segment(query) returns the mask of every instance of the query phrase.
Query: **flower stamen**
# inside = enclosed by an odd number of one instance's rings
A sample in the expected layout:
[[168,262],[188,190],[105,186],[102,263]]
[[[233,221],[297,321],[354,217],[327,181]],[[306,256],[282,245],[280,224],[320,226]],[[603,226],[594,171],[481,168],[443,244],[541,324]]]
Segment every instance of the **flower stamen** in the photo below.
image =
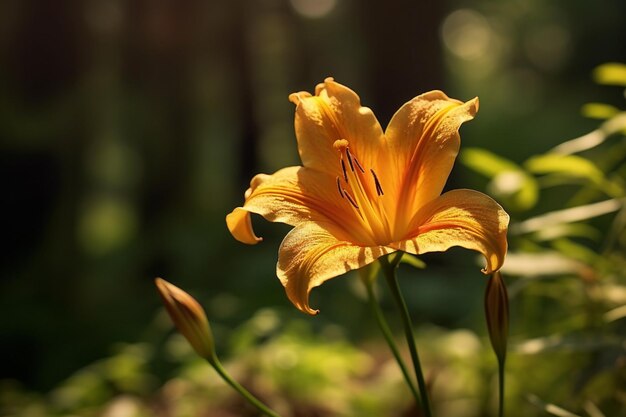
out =
[[346,145],[345,150],[345,154],[348,160],[348,162],[350,166],[351,171],[354,172],[354,167],[351,154],[348,147]]
[[334,148],[338,151],[342,174],[337,177],[337,186],[340,196],[345,199],[360,218],[364,227],[370,231],[372,239],[376,241],[386,241],[390,234],[389,222],[380,199],[384,192],[378,178],[373,169],[369,170],[372,176],[371,178],[367,175],[367,171],[350,148],[348,140],[340,139],[335,141]]
[[347,199],[355,209],[359,210],[359,206],[357,204],[350,195],[347,191],[347,190],[344,189],[343,192],[345,196]]
[[340,178],[338,175],[336,179],[337,184],[337,188],[339,193],[342,199],[343,197],[344,199],[344,194],[341,187]]
[[348,178],[346,169],[344,159],[343,161],[343,158],[340,160],[343,174],[344,179],[346,182],[346,183],[348,182]]
[[356,165],[363,174],[365,173],[365,171],[363,167],[361,165],[356,157],[353,157],[354,161]]
[[370,169],[370,171],[374,179],[375,183],[376,191],[378,196],[380,196],[384,195],[384,192],[376,174],[374,170],[372,169]]

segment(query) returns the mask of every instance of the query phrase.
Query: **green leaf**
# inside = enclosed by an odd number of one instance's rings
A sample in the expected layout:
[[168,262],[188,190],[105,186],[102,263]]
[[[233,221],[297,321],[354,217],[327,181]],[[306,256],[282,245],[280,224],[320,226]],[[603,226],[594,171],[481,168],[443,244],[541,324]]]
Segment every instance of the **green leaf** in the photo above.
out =
[[536,174],[552,174],[560,176],[566,179],[582,179],[588,181],[606,194],[612,197],[619,197],[623,196],[624,190],[620,183],[607,179],[603,172],[591,161],[585,158],[575,155],[568,155],[552,153],[542,155],[530,158],[525,164],[526,168],[530,171]]
[[541,400],[540,398],[533,394],[529,394],[528,397],[529,402],[553,416],[560,417],[582,417],[577,414],[571,412],[552,403],[547,403]]
[[552,244],[553,248],[570,258],[580,261],[588,265],[593,265],[602,260],[602,256],[585,246],[564,238],[556,240]]
[[404,263],[414,267],[418,269],[425,269],[426,265],[423,261],[416,257],[412,255],[404,252],[400,260],[400,263]]
[[486,150],[478,148],[465,148],[460,155],[460,162],[469,168],[489,178],[492,178],[504,172],[518,171],[522,171],[522,168],[513,162]]
[[502,199],[504,204],[516,209],[524,211],[534,207],[538,199],[539,194],[537,181],[525,172],[526,171],[512,171],[504,172],[498,175],[489,183],[488,188],[489,192],[500,199]]
[[604,120],[608,119],[614,116],[621,111],[616,107],[608,104],[600,103],[587,103],[582,107],[581,111],[584,116],[590,118]]
[[538,197],[538,186],[535,179],[531,176],[521,167],[514,162],[494,154],[486,150],[477,148],[467,148],[460,154],[460,161],[469,168],[491,179],[489,186],[489,191],[506,205],[518,210],[527,210],[531,208],[536,204]]
[[596,184],[602,184],[606,181],[604,175],[600,169],[595,166],[591,161],[582,157],[574,155],[566,155],[550,153],[533,157],[526,161],[524,165],[530,172],[537,174],[560,174],[568,177],[588,179]]
[[582,223],[562,223],[547,226],[537,231],[534,236],[537,241],[548,241],[565,237],[577,237],[586,238],[597,242],[602,236],[599,230],[589,225]]
[[605,63],[595,68],[593,72],[593,77],[596,82],[600,84],[622,86],[626,87],[626,64],[620,63]]
[[616,198],[599,202],[548,212],[532,218],[527,219],[520,223],[512,224],[509,230],[514,234],[521,234],[539,231],[547,227],[559,224],[577,222],[583,221],[617,211],[623,207],[624,203],[621,199]]
[[374,262],[370,264],[363,267],[358,270],[359,277],[365,285],[371,285],[376,279],[378,275],[380,268],[380,262]]
[[505,264],[501,271],[508,275],[515,275],[523,277],[558,276],[572,274],[578,274],[584,266],[579,262],[567,257],[556,251],[543,249],[542,252],[533,253],[524,251],[520,252],[508,252]]
[[567,154],[572,154],[594,148],[605,142],[611,135],[618,133],[626,134],[626,112],[623,111],[616,114],[601,124],[599,128],[577,138],[569,140],[558,145],[551,150],[550,153]]

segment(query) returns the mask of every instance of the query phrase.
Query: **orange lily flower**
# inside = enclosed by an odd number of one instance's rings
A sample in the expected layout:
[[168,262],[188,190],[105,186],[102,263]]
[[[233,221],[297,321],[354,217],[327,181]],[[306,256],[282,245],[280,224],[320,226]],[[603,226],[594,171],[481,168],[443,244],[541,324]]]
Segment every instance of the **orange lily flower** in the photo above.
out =
[[306,92],[292,93],[289,98],[295,105],[295,130],[302,166],[285,167],[272,175],[260,174],[255,176],[245,194],[245,203],[226,216],[226,223],[232,235],[242,243],[255,244],[262,240],[254,234],[249,213],[256,213],[273,222],[280,222],[295,226],[285,237],[279,249],[277,274],[294,306],[309,314],[318,314],[308,303],[311,289],[334,277],[369,264],[394,251],[402,251],[417,255],[461,246],[482,253],[486,259],[485,274],[490,274],[502,266],[507,248],[506,235],[509,217],[499,204],[489,197],[476,191],[463,189],[441,193],[450,173],[460,145],[458,130],[462,123],[473,118],[478,109],[477,97],[465,103],[449,98],[441,91],[432,91],[416,97],[402,106],[395,114],[384,133],[372,110],[362,106],[356,93],[329,77],[316,87],[314,96]]

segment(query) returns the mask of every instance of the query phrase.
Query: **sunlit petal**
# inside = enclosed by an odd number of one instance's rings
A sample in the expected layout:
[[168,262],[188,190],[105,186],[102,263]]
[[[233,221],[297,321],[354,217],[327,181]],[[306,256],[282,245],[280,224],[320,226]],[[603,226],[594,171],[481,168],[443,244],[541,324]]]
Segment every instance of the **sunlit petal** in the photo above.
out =
[[452,247],[458,246],[477,251],[484,255],[486,262],[486,266],[482,271],[487,274],[494,272],[502,266],[507,248],[506,235],[509,217],[499,204],[489,197],[479,192],[471,190],[455,190],[446,193],[427,204],[415,217],[413,221],[414,226],[404,240],[390,245],[395,248],[414,254],[421,254],[429,252],[442,252]]
[[261,239],[255,236],[250,219],[250,213],[260,214],[269,221],[285,223],[294,226],[303,222],[316,221],[336,222],[343,227],[350,228],[357,231],[361,229],[346,203],[342,203],[336,184],[335,179],[304,167],[290,167],[279,170],[272,175],[260,174],[252,179],[250,188],[245,192],[246,200],[244,206],[237,208],[227,216],[227,226],[235,238],[244,243],[253,244],[258,243]]
[[338,276],[348,271],[360,268],[373,262],[382,255],[395,251],[387,247],[364,247],[358,246],[344,239],[343,232],[332,224],[325,223],[305,222],[294,228],[285,238],[280,247],[277,268],[277,274],[286,290],[288,297],[297,308],[309,314],[317,314],[317,310],[312,309],[309,305],[309,294],[311,289],[334,277]]
[[317,85],[315,97],[305,92],[291,94],[289,99],[297,105],[295,119],[295,128],[300,156],[304,166],[312,168],[329,173],[334,176],[342,174],[337,151],[333,147],[333,143],[337,140],[344,139],[349,142],[352,152],[367,166],[373,166],[374,157],[384,142],[383,131],[378,121],[370,109],[361,106],[360,99],[354,91],[336,82],[331,78],[327,78],[324,83]]
[[385,133],[389,148],[387,153],[390,160],[389,173],[394,189],[397,194],[395,198],[403,202],[399,207],[398,222],[402,223],[425,204],[440,195],[450,173],[460,145],[458,130],[461,124],[473,118],[478,109],[478,99],[476,98],[465,103],[448,98],[442,91],[434,91],[418,96],[401,107],[392,119]]
[[261,238],[256,236],[252,227],[250,212],[240,207],[237,207],[230,213],[226,217],[227,226],[234,238],[243,243],[250,244],[255,244],[263,240]]

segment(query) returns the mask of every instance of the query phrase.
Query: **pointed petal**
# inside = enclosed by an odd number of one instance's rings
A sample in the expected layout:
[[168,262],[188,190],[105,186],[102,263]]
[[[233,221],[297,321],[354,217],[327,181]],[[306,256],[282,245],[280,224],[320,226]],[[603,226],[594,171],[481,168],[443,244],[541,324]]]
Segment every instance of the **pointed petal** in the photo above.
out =
[[431,91],[417,97],[403,105],[393,117],[385,133],[389,148],[389,155],[394,155],[388,162],[389,177],[397,183],[392,185],[396,192],[399,201],[408,202],[400,216],[400,224],[424,205],[441,194],[459,150],[460,141],[458,130],[461,124],[473,118],[478,109],[478,99],[476,98],[465,103],[450,98],[440,91]]
[[237,207],[230,213],[226,217],[227,227],[235,239],[243,243],[252,245],[262,241],[262,238],[256,236],[252,227],[250,212],[241,207]]
[[302,167],[290,167],[279,170],[272,175],[260,174],[254,177],[251,182],[250,187],[245,194],[246,198],[244,206],[235,208],[226,218],[227,225],[232,235],[238,240],[244,243],[253,244],[258,243],[261,239],[254,234],[250,218],[250,213],[260,214],[269,221],[285,223],[294,226],[303,222],[314,221],[335,222],[345,228],[357,231],[361,230],[353,213],[349,211],[350,205],[342,201],[334,178],[322,173]]
[[329,173],[333,176],[341,175],[341,170],[338,153],[333,147],[333,143],[337,140],[344,139],[348,141],[352,152],[366,167],[374,167],[373,163],[378,152],[384,141],[384,136],[379,123],[370,109],[361,106],[360,99],[354,91],[336,82],[331,78],[327,78],[324,83],[320,84],[316,87],[316,95],[312,96],[305,92],[290,94],[290,100],[297,105],[295,117],[295,128],[300,156],[304,166]]
[[319,312],[309,307],[309,292],[315,287],[332,278],[351,270],[357,269],[374,262],[377,258],[395,250],[387,247],[362,247],[355,245],[344,239],[343,232],[334,225],[321,223],[307,222],[296,226],[284,239],[279,249],[279,257],[277,267],[277,274],[286,291],[288,297],[297,308],[306,313],[313,315]]
[[414,226],[405,240],[389,245],[395,248],[414,254],[419,254],[444,251],[454,246],[458,246],[477,251],[484,255],[486,262],[486,267],[482,270],[486,274],[492,273],[502,266],[507,249],[507,241],[506,236],[509,219],[508,215],[499,204],[486,195],[476,191],[463,189],[448,192],[424,206],[417,214],[413,221]]

